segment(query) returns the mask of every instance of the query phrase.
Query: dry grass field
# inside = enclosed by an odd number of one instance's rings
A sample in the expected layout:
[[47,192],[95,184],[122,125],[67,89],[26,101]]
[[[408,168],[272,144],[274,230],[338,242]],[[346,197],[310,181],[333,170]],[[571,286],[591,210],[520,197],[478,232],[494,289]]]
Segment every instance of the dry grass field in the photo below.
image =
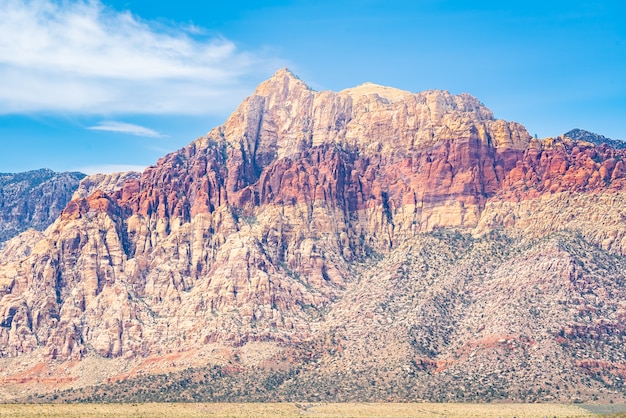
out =
[[160,404],[33,404],[29,405],[15,404],[0,405],[0,417],[178,417],[592,417],[597,415],[580,406],[559,404],[483,404],[423,403],[390,404],[380,403],[280,403],[172,403]]

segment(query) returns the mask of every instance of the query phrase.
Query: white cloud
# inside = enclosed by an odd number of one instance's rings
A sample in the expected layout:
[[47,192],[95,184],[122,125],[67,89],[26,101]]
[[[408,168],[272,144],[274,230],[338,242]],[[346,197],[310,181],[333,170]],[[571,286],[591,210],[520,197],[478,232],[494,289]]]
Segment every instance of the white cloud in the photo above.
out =
[[107,131],[119,133],[123,133],[137,136],[148,137],[153,137],[158,138],[164,136],[156,131],[142,126],[128,123],[113,121],[102,121],[97,125],[89,127],[86,129],[94,130]]
[[142,20],[128,12],[118,12],[105,6],[97,0],[0,0],[0,114],[36,112],[70,112],[92,114],[116,114],[127,113],[150,114],[200,114],[230,111],[242,97],[249,93],[250,86],[245,85],[245,78],[263,73],[279,66],[278,60],[239,50],[231,41],[218,37],[210,38],[202,37],[202,30],[192,26],[166,27]]
[[90,175],[97,174],[107,174],[119,172],[135,171],[140,173],[144,171],[148,166],[138,165],[112,164],[102,164],[100,165],[93,165],[81,167],[72,170],[80,172]]

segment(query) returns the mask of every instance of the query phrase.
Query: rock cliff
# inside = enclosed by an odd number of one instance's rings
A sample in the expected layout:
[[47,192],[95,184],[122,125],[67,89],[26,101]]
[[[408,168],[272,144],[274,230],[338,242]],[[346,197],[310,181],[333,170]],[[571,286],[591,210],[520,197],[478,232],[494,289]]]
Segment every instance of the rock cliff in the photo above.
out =
[[[599,295],[619,295],[623,271],[611,267],[608,282],[576,265],[588,263],[574,246],[581,244],[598,252],[598,261],[614,257],[620,264],[626,248],[626,229],[622,209],[626,151],[565,138],[533,139],[522,125],[498,119],[474,97],[439,91],[412,93],[368,83],[338,92],[316,92],[287,70],[280,70],[247,98],[223,124],[115,188],[78,193],[44,234],[21,235],[8,242],[0,256],[0,355],[8,366],[21,357],[23,364],[44,366],[3,372],[8,383],[44,382],[59,371],[52,366],[73,360],[66,384],[81,386],[110,379],[125,380],[154,368],[165,371],[211,363],[231,367],[233,373],[254,366],[269,370],[290,358],[324,362],[320,374],[303,368],[300,382],[316,386],[333,373],[356,373],[384,352],[389,381],[402,377],[415,388],[398,394],[398,399],[416,398],[418,387],[430,399],[438,398],[435,387],[462,372],[482,373],[469,358],[477,355],[485,365],[507,350],[515,352],[507,366],[525,371],[507,374],[502,397],[517,396],[511,382],[545,371],[546,359],[524,366],[521,362],[541,334],[542,354],[560,346],[559,362],[580,375],[585,366],[557,340],[581,324],[585,338],[593,338],[595,325],[613,323],[620,304],[595,305],[593,321],[558,313],[560,307],[548,300],[544,283],[575,283],[574,288],[558,294],[573,311],[589,290]],[[512,288],[519,288],[513,299],[522,309],[504,309],[480,330],[481,318],[499,311]],[[621,358],[588,349],[585,355],[608,362],[618,371]],[[85,364],[106,364],[94,382],[84,375]],[[527,298],[538,298],[537,321],[529,321]],[[554,396],[566,399],[583,383],[579,380]],[[577,237],[542,241],[543,237],[556,232]],[[546,250],[550,255],[538,271],[533,269]],[[328,357],[323,350],[339,350],[346,355]],[[611,392],[600,382],[593,388]],[[620,341],[610,340],[611,353]],[[551,314],[560,321],[549,325]]]
[[107,174],[98,173],[86,177],[81,180],[76,190],[72,196],[72,200],[88,197],[89,196],[98,190],[108,193],[113,193],[122,188],[127,181],[137,179],[141,176],[141,173],[131,171],[126,172],[118,172]]

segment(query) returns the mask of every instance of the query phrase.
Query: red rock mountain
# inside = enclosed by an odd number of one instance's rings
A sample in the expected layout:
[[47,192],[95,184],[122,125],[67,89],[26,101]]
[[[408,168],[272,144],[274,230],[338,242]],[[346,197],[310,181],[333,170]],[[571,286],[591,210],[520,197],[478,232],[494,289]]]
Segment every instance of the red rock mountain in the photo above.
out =
[[127,180],[117,191],[98,191],[70,202],[55,223],[43,233],[22,234],[7,243],[0,257],[0,372],[6,399],[24,390],[45,392],[51,384],[77,388],[114,380],[134,382],[138,375],[214,365],[227,370],[209,384],[217,387],[225,375],[242,382],[249,370],[290,370],[290,374],[257,394],[241,393],[241,399],[562,399],[621,398],[626,365],[622,348],[624,334],[626,225],[625,199],[626,151],[565,138],[533,139],[522,125],[493,118],[492,112],[470,95],[431,91],[416,94],[368,83],[339,92],[314,92],[288,70],[281,70],[257,88],[223,124],[179,151],[166,155],[136,179]]

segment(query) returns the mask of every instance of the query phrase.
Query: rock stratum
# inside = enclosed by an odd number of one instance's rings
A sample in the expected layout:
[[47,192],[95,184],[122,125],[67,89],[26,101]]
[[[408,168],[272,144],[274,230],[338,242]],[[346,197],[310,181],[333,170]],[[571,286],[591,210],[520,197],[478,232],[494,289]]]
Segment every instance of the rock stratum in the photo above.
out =
[[491,111],[470,95],[431,91],[416,94],[368,83],[338,92],[316,92],[287,70],[280,70],[246,99],[224,123],[177,152],[166,155],[137,178],[126,179],[107,191],[84,188],[45,232],[27,232],[7,242],[0,256],[0,377],[3,397],[51,400],[44,394],[57,387],[67,388],[56,400],[547,400],[623,399],[626,362],[624,351],[626,219],[626,151],[566,137],[533,139],[521,124],[496,119]]

